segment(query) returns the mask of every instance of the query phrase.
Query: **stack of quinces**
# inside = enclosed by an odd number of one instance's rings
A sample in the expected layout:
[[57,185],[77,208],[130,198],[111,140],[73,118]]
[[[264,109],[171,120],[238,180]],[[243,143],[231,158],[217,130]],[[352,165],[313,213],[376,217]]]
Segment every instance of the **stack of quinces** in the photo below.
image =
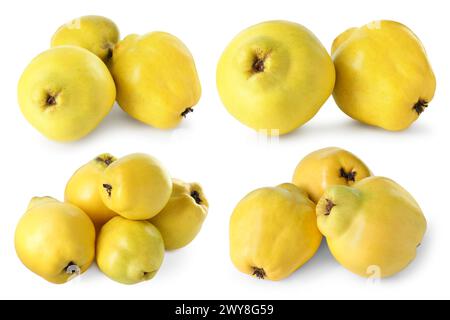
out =
[[332,46],[331,56],[313,33],[302,25],[286,21],[270,21],[255,25],[243,31],[233,39],[222,55],[217,68],[217,85],[220,96],[228,111],[242,123],[258,131],[272,135],[282,135],[293,131],[306,123],[313,118],[332,93],[337,104],[341,110],[354,119],[366,124],[393,131],[408,129],[419,117],[434,97],[436,80],[423,45],[415,33],[403,24],[392,21],[376,21],[359,28],[351,28],[337,37]]
[[90,267],[95,257],[99,269],[110,278],[123,284],[133,284],[152,279],[161,267],[166,250],[175,250],[187,246],[199,232],[208,212],[208,203],[200,186],[196,183],[190,184],[171,178],[167,171],[157,159],[145,154],[132,154],[119,159],[104,153],[78,169],[68,182],[65,191],[65,203],[49,197],[33,198],[17,227],[15,237],[15,245],[18,256],[25,266],[38,275],[53,283],[61,284],[86,271]]
[[312,153],[303,159],[295,170],[293,182],[273,187],[263,188],[252,192],[239,202],[231,217],[230,232],[231,256],[233,263],[241,271],[261,279],[278,280],[286,278],[303,265],[315,255],[324,236],[332,254],[340,264],[352,272],[364,277],[389,277],[406,268],[413,260],[425,234],[427,222],[418,204],[408,192],[395,182],[387,178],[373,176],[368,168],[358,157],[347,151],[337,148],[326,148]]
[[25,70],[18,84],[18,99],[21,110],[26,119],[39,131],[49,139],[66,142],[80,139],[94,130],[110,111],[116,100],[122,109],[137,120],[160,129],[167,129],[176,127],[198,102],[201,94],[201,88],[193,58],[187,47],[176,37],[164,32],[153,32],[140,36],[132,34],[119,41],[119,31],[115,23],[106,18],[98,16],[84,16],[63,25],[55,33],[51,42],[52,48],[35,57]]

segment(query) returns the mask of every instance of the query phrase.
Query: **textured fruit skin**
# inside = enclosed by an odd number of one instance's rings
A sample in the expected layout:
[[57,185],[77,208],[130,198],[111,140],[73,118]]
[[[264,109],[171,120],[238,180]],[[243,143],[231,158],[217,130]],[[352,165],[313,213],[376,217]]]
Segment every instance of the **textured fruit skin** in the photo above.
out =
[[108,221],[117,215],[114,211],[110,210],[103,202],[99,190],[99,185],[101,181],[101,176],[106,168],[112,163],[117,160],[115,157],[109,154],[102,154],[81,167],[74,174],[69,180],[65,189],[65,201],[74,204],[85,212],[91,219],[98,230]]
[[326,188],[333,185],[352,185],[356,182],[365,178],[371,176],[371,171],[363,162],[363,161],[353,154],[345,150],[335,147],[331,147],[318,150],[306,156],[297,166],[293,178],[293,183],[306,192],[311,200],[317,203],[323,194]]
[[252,192],[239,202],[232,215],[230,226],[230,251],[232,262],[241,272],[261,278],[277,281],[286,278],[308,261],[318,251],[322,238],[316,224],[315,204],[308,199],[307,195],[293,184],[285,184],[274,188],[263,188]]
[[[225,50],[218,63],[216,80],[218,91],[223,103],[231,115],[245,125],[258,131],[265,132],[270,135],[286,134],[298,128],[307,122],[316,114],[332,93],[335,80],[335,72],[333,63],[329,54],[313,33],[301,25],[286,21],[270,21],[255,25],[243,31],[234,38]],[[255,63],[259,60],[264,62]]]
[[135,220],[147,220],[152,218],[162,211],[168,202],[172,192],[172,180],[168,172],[156,158],[142,153],[136,153],[124,157],[114,162],[104,170],[100,180],[99,187],[101,197],[105,205],[111,210],[128,219]]
[[49,139],[63,142],[67,142],[80,139],[96,128],[101,121],[110,111],[115,101],[116,92],[113,78],[105,65],[97,56],[82,48],[70,46],[61,46],[46,51],[35,58],[25,70],[20,79],[18,87],[18,99],[21,111],[30,124]]
[[162,32],[153,32],[142,36],[130,35],[118,43],[114,51],[110,69],[117,86],[117,101],[123,110],[136,119],[151,126],[162,129],[170,129],[178,126],[183,118],[187,115],[198,102],[201,95],[201,87],[193,57],[186,46],[177,38],[170,34]]
[[367,124],[383,128],[392,131],[398,131],[406,129],[419,118],[420,114],[433,99],[436,88],[436,79],[422,43],[412,31],[402,24],[391,21],[376,21],[360,28],[353,28],[346,31],[336,39],[333,45],[332,54],[337,74],[334,92],[334,98],[341,110],[354,119]]
[[91,16],[84,16],[73,20],[63,25],[56,31],[51,40],[51,46],[54,47],[65,45],[71,45],[81,47],[88,50],[97,56],[106,63],[108,62],[112,55],[113,48],[119,40],[119,29],[113,21],[105,17],[89,15]]
[[80,273],[84,273],[89,267],[94,259],[95,249],[95,228],[88,216],[80,209],[70,204],[60,202],[50,197],[33,198],[27,210],[18,223],[15,234],[15,247],[18,257],[28,269],[51,283],[62,284],[72,279],[75,274],[66,273],[65,269],[71,264],[78,266]]
[[133,221],[125,219],[121,217],[115,217],[103,226],[98,238],[97,245],[97,263],[101,271],[111,279],[120,283],[129,285],[153,279],[157,273],[163,262],[165,252],[163,240],[158,230],[150,223],[146,221]]
[[[407,191],[390,179],[379,177],[371,177],[356,183],[353,187],[343,186],[333,186],[327,189],[317,206],[318,227],[326,238],[329,247],[333,255],[339,263],[352,272],[363,277],[369,277],[375,275],[383,278],[392,276],[406,268],[415,258],[417,248],[421,243],[426,231],[427,222],[418,204]],[[330,207],[330,201],[335,205]]]
[[173,189],[172,194],[168,203],[160,213],[149,221],[157,227],[163,237],[166,250],[176,250],[184,247],[193,241],[200,231],[203,223],[207,217],[209,205],[201,187],[198,183],[185,183],[177,179],[173,179]]

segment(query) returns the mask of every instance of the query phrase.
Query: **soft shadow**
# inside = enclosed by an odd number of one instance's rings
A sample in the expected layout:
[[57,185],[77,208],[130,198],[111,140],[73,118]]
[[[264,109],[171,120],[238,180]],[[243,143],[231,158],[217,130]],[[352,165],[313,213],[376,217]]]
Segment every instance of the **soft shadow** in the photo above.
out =
[[109,133],[113,131],[117,132],[119,130],[121,131],[124,130],[128,131],[131,130],[154,131],[158,130],[154,128],[133,118],[126,113],[116,104],[111,111],[100,124],[88,137],[95,138],[96,135],[104,135]]
[[188,246],[179,250],[171,251],[166,251],[163,264],[161,268],[165,274],[172,275],[176,274],[178,275],[183,273],[187,269],[185,265],[193,261],[192,260],[193,251]]
[[377,127],[367,125],[350,119],[346,120],[329,122],[315,122],[309,123],[293,132],[284,136],[279,140],[286,140],[286,141],[308,137],[310,136],[329,135],[334,135],[342,133],[347,133],[351,132],[355,135],[362,134],[368,134],[373,135],[398,137],[399,136],[421,136],[430,134],[432,131],[431,127],[422,122],[415,122],[410,128],[403,131],[394,132],[385,130]]
[[[137,120],[130,116],[119,107],[116,103],[111,111],[102,121],[97,128],[93,130],[90,134],[75,142],[76,143],[81,145],[93,141],[103,141],[107,137],[120,135],[122,132],[124,136],[129,136],[130,132],[139,139],[146,139],[146,137],[158,136],[162,138],[169,138],[173,135],[173,130],[164,130],[158,129]],[[180,125],[177,129],[182,129],[187,126],[186,121],[182,121]]]
[[[325,273],[332,273],[339,269],[344,270],[350,275],[354,276],[355,280],[360,280],[361,285],[367,284],[369,280],[354,274],[347,270],[336,261],[329,250],[325,239],[323,240],[320,248],[313,258],[298,270],[292,274],[289,278],[285,280],[286,283],[293,282],[297,283],[301,281],[312,279],[321,279]],[[432,239],[428,236],[432,233],[430,226],[427,234],[417,252],[417,257],[402,271],[389,278],[380,279],[380,285],[389,285],[410,281],[421,274],[419,270],[426,269],[425,265],[429,260],[431,243]]]
[[329,251],[326,241],[324,238],[318,251],[313,258],[298,270],[291,275],[286,281],[288,283],[292,281],[297,283],[309,279],[321,279],[324,274],[326,273],[335,272],[332,271],[341,268]]

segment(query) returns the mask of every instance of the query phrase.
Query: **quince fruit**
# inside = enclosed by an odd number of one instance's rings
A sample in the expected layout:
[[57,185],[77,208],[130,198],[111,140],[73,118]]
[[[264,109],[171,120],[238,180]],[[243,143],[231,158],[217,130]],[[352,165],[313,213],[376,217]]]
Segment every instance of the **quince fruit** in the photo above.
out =
[[18,99],[21,110],[26,119],[39,131],[45,136],[50,139],[64,142],[78,140],[85,136],[97,127],[100,122],[110,111],[115,102],[116,92],[114,81],[107,67],[97,56],[85,49],[73,46],[60,46],[46,51],[35,58],[29,65],[21,76],[18,87]]
[[150,280],[154,278],[162,264],[165,252],[163,240],[157,228],[147,221],[133,221],[120,217],[115,217],[103,226],[100,232],[97,243],[97,263],[101,271],[110,278],[115,281],[125,284],[135,284],[141,282]]
[[416,258],[416,251],[421,243],[425,233],[427,223],[420,207],[410,194],[398,184],[389,179],[381,177],[369,177],[351,186],[333,186],[327,189],[317,206],[318,227],[327,240],[328,245],[333,255],[339,263],[352,272],[364,277],[379,276],[380,278],[389,277],[399,272],[408,266]]
[[245,125],[258,131],[270,135],[281,135],[289,133],[306,123],[316,114],[332,93],[335,81],[335,70],[330,55],[313,33],[303,26],[298,24],[286,21],[270,21],[255,25],[243,31],[235,37],[225,50],[218,63],[216,80],[219,93],[223,103],[231,115]]
[[383,128],[392,131],[398,131],[406,129],[416,121],[434,97],[436,86],[436,79],[424,48],[418,37],[407,27],[397,22],[391,21],[376,21],[359,28],[353,28],[340,35],[333,44],[332,54],[337,74],[334,98],[341,110],[354,119],[367,124]]
[[177,38],[170,34],[162,32],[153,32],[142,36],[130,35],[118,43],[114,50],[110,66],[111,71],[117,86],[117,101],[122,109],[137,120],[160,129],[170,129],[175,127],[191,112],[200,99],[201,87],[193,57],[186,46]]
[[172,194],[168,203],[160,213],[149,221],[157,227],[163,237],[166,250],[175,250],[186,246],[193,241],[200,231],[203,223],[207,216],[209,204],[200,185],[196,183],[188,184],[174,178],[173,183],[173,189]]
[[52,37],[51,44],[52,47],[67,45],[79,46],[88,50],[96,55],[106,63],[107,63],[112,56],[114,47],[119,40],[119,30],[115,23],[106,17],[90,15],[77,18],[61,26]]
[[110,210],[103,202],[98,187],[103,173],[107,167],[117,160],[115,157],[109,154],[102,154],[81,167],[75,172],[66,185],[65,194],[65,201],[74,204],[85,212],[91,219],[98,230],[108,221],[117,215],[114,211]]
[[95,252],[95,228],[88,216],[79,208],[71,204],[61,202],[49,197],[32,199],[26,212],[18,223],[15,234],[15,248],[18,256],[24,265],[31,271],[48,281],[57,284],[62,284],[85,272],[90,266],[94,258]]
[[369,168],[355,155],[345,150],[338,148],[332,147],[315,151],[304,158],[298,165],[295,171],[293,179],[293,183],[306,192],[312,201],[317,203],[327,187],[334,185],[346,185],[350,186],[359,181],[372,175]]
[[101,197],[105,205],[114,212],[128,219],[135,220],[147,220],[152,218],[162,211],[168,202],[172,192],[172,181],[170,175],[158,160],[151,156],[144,154],[139,153],[126,156],[115,161],[104,170],[99,181],[98,185]]
[[230,226],[230,251],[232,261],[238,270],[261,279],[267,279],[276,281],[286,278],[312,258],[319,248],[322,238],[316,223],[315,205],[302,190],[292,184],[284,184],[274,188],[263,188],[252,192],[239,202],[232,215]]

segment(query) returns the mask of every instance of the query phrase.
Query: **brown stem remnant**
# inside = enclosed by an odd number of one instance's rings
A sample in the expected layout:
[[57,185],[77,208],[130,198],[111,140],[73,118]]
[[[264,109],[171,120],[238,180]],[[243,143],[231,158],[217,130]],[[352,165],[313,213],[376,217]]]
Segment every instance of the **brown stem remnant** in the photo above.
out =
[[198,205],[202,204],[203,200],[202,200],[199,192],[197,191],[192,191],[190,195],[191,195],[191,196],[195,201]]
[[260,73],[265,71],[265,58],[256,57],[253,63],[252,68],[253,73]]
[[109,197],[111,197],[112,193],[112,189],[113,189],[111,185],[107,184],[103,184],[103,187],[106,191]]
[[266,71],[267,65],[267,60],[270,56],[271,55],[271,51],[265,51],[261,49],[258,49],[254,54],[254,56],[251,68],[251,73],[254,74],[262,73]]
[[181,113],[181,117],[186,118],[188,114],[194,112],[194,109],[190,107],[188,108]]
[[337,204],[335,204],[331,201],[332,200],[326,199],[325,216],[329,216],[330,215],[332,210],[336,205]]
[[109,155],[102,157],[101,156],[96,158],[96,161],[101,162],[102,162],[108,166],[112,164],[115,160],[115,158],[113,156]]
[[111,47],[110,46],[107,50],[106,61],[110,61],[112,59],[113,55],[113,48]]
[[252,266],[253,271],[253,274],[251,274],[259,279],[264,280],[266,277],[267,276],[265,270],[261,268],[253,267]]
[[340,177],[344,178],[348,182],[354,182],[356,181],[356,177],[357,173],[356,171],[352,171],[348,172],[343,168],[341,168],[340,171]]
[[428,103],[427,101],[423,99],[419,99],[417,103],[414,105],[412,109],[419,115],[420,115],[426,110],[424,109],[428,107]]
[[57,100],[57,95],[53,95],[49,93],[48,92],[46,99],[46,106],[49,107],[55,106],[57,103],[56,98]]

